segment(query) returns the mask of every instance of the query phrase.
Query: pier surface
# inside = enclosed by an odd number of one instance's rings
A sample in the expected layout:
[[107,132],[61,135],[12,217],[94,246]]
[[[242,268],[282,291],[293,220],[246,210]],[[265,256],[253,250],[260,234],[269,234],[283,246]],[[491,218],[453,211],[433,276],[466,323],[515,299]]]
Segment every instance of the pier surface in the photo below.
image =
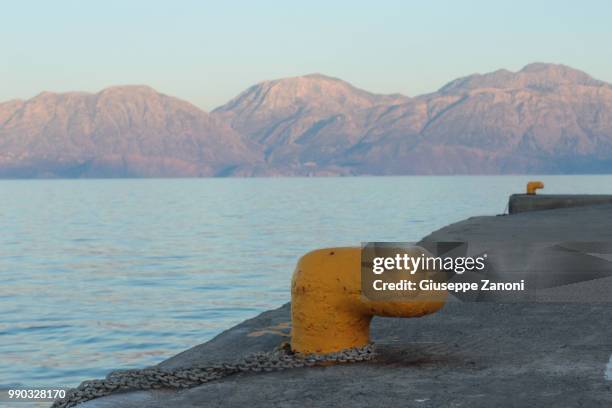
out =
[[[525,265],[525,256],[521,257],[522,245],[546,243],[547,256],[562,256],[563,262],[547,271],[547,280],[532,302],[501,303],[495,299],[482,302],[472,302],[454,298],[439,313],[418,319],[374,318],[371,333],[379,354],[375,360],[363,363],[286,370],[281,372],[239,374],[183,391],[139,391],[113,395],[81,404],[85,408],[180,407],[362,407],[392,406],[413,407],[511,407],[536,406],[575,407],[612,407],[612,384],[609,364],[612,352],[612,271],[608,276],[606,250],[591,254],[583,243],[612,242],[612,204],[521,213],[509,216],[475,217],[448,226],[425,237],[421,244],[433,248],[436,242],[468,242],[472,251],[487,251],[503,259],[503,264],[508,271]],[[253,352],[271,350],[289,337],[290,308],[288,304],[237,325],[213,339],[162,362],[159,366],[169,368],[230,361]],[[592,265],[588,279],[566,279],[566,274],[582,262]]]

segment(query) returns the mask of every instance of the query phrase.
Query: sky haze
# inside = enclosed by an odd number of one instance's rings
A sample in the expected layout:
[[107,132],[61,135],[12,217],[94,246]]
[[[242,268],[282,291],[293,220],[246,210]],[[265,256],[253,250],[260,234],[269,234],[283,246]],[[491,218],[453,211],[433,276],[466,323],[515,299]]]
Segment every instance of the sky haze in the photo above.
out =
[[0,19],[0,43],[2,51],[0,101],[31,97],[44,90],[61,92],[73,90],[96,91],[108,86],[123,84],[147,84],[162,92],[188,100],[205,110],[212,110],[258,81],[318,72],[341,78],[370,91],[382,93],[400,93],[411,96],[434,91],[456,77],[503,68],[514,70],[534,61],[562,63],[587,72],[597,78],[612,82],[612,56],[609,51],[612,40],[612,3],[604,1],[516,1],[503,3],[487,1],[390,1],[370,2],[344,1],[332,2],[315,0],[305,3],[273,1],[252,2],[162,1],[106,1],[90,2],[59,0],[53,2],[27,0],[4,4]]

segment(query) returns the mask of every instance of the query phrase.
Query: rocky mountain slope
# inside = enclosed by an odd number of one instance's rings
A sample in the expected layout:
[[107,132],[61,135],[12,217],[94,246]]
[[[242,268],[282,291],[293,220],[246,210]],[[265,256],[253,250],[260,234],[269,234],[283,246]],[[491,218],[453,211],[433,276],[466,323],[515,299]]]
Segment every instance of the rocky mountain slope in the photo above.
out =
[[400,95],[377,95],[358,89],[343,81],[318,74],[263,82],[248,89],[226,104],[207,114],[186,102],[160,94],[147,87],[114,87],[98,93],[42,94],[27,101],[11,101],[0,104],[0,177],[60,176],[65,177],[126,176],[298,175],[567,173],[612,172],[612,86],[566,66],[539,63],[529,65],[517,72],[503,70],[456,79],[436,92],[411,98]]
[[236,166],[250,164],[257,161],[257,146],[248,146],[244,139],[226,124],[221,122],[187,102],[160,94],[145,86],[125,86],[106,89],[96,94],[78,93],[55,94],[46,92],[26,101],[12,101],[0,105],[0,177],[48,177],[211,176],[233,171]]

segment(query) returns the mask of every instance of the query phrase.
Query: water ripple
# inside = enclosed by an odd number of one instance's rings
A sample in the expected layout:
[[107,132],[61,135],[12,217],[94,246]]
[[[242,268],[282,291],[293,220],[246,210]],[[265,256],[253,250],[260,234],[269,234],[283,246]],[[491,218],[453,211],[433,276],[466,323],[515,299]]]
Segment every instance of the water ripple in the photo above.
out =
[[[0,181],[0,277],[3,283],[0,287],[0,377],[2,384],[55,387],[76,385],[83,379],[101,377],[113,369],[149,366],[208,339],[229,327],[264,310],[278,306],[289,300],[289,281],[298,256],[320,246],[357,245],[362,241],[413,241],[444,225],[476,214],[497,214],[503,211],[509,193],[521,191],[530,177],[420,177],[289,179],[91,180],[56,180]],[[612,185],[610,176],[546,177],[547,192],[611,193],[601,189]]]

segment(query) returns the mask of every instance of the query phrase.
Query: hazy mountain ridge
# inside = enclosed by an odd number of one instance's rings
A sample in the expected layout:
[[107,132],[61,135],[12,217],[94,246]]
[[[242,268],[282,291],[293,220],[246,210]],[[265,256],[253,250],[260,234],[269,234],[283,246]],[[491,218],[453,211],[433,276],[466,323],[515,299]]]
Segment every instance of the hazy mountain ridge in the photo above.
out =
[[318,74],[263,82],[253,86],[209,114],[184,101],[160,94],[145,85],[108,88],[98,93],[43,93],[27,101],[15,100],[0,104],[0,177],[185,176],[242,175],[425,174],[480,174],[547,172],[555,173],[612,172],[612,86],[585,73],[562,65],[535,63],[515,73],[505,70],[473,75],[451,81],[436,92],[411,98],[400,95],[378,95],[357,88],[341,80]]
[[0,175],[19,177],[56,176],[72,177],[87,176],[206,176],[218,174],[228,168],[252,162],[254,147],[246,145],[245,140],[228,126],[187,102],[158,93],[146,86],[121,86],[108,88],[96,94],[75,92],[59,94],[44,92],[29,100],[0,105]]
[[482,88],[515,89],[525,88],[535,90],[552,90],[561,86],[573,86],[577,85],[588,86],[606,86],[605,82],[597,80],[585,73],[567,66],[562,65],[539,63],[533,63],[526,66],[516,73],[508,70],[502,69],[486,74],[475,74],[452,81],[441,88],[439,92],[449,92]]

